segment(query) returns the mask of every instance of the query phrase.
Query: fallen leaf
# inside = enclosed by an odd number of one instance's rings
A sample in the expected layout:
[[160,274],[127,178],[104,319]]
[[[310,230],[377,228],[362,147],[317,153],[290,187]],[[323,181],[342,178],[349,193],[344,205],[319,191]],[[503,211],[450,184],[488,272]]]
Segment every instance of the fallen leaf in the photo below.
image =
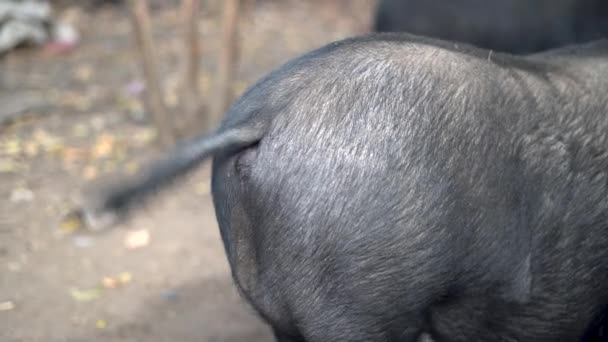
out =
[[61,138],[56,137],[41,129],[37,129],[33,135],[33,139],[47,152],[53,152],[61,150],[62,146]]
[[115,139],[112,135],[106,134],[101,134],[97,139],[95,145],[93,149],[93,158],[103,158],[109,156],[112,152],[115,143]]
[[84,223],[82,220],[81,216],[77,213],[75,212],[71,212],[64,217],[60,224],[60,230],[65,233],[72,233],[81,229],[84,227]]
[[22,148],[19,140],[15,139],[12,139],[7,141],[2,144],[2,153],[9,156],[16,156],[20,154],[22,150]]
[[34,198],[34,194],[30,189],[19,187],[20,188],[16,188],[11,191],[10,200],[12,203],[16,203],[31,202]]
[[112,277],[104,277],[102,280],[102,286],[108,289],[114,289],[119,287],[120,286],[120,282],[116,279]]
[[126,285],[131,282],[132,278],[132,277],[131,273],[127,272],[122,272],[117,276],[119,277],[113,277],[107,276],[103,277],[102,282],[102,286],[107,289],[115,289]]
[[12,301],[3,301],[5,302],[0,302],[0,311],[9,311],[15,309],[16,306],[15,305]]
[[105,320],[100,319],[96,321],[96,327],[100,329],[102,329],[106,328],[107,324]]
[[125,240],[125,246],[129,249],[134,249],[144,247],[148,245],[150,239],[150,235],[148,231],[144,229],[144,230],[133,231],[128,233]]
[[98,286],[94,288],[81,290],[76,288],[71,288],[70,290],[70,294],[75,301],[79,302],[89,302],[98,299],[101,295],[101,290]]
[[132,277],[131,273],[127,272],[121,272],[119,275],[119,280],[122,285],[125,285],[131,282],[132,278]]

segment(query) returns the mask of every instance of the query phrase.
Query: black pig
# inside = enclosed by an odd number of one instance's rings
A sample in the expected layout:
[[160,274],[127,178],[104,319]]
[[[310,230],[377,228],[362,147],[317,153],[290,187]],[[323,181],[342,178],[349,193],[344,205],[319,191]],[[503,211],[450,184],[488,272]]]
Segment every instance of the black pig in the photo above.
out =
[[220,128],[213,134],[186,142],[141,174],[100,195],[96,204],[83,210],[90,221],[115,216],[213,155],[212,194],[225,249],[236,285],[244,297],[272,327],[279,341],[415,341],[425,331],[436,341],[577,341],[608,303],[608,41],[603,40],[522,57],[405,34],[378,34],[338,41],[288,62],[252,86],[229,110]]
[[436,38],[474,44],[480,47],[503,52],[522,54],[537,52],[574,43],[582,43],[601,38],[608,38],[608,1],[604,0],[380,0],[376,8],[373,29],[378,32],[406,32]]

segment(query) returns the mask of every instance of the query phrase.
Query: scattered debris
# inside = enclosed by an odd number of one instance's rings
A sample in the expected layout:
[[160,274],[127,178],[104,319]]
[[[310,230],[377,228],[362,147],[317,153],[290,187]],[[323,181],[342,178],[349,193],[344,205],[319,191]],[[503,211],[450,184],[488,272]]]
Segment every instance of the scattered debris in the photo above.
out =
[[20,187],[12,190],[10,197],[10,201],[13,203],[20,203],[29,202],[33,201],[34,197],[34,193],[29,189]]
[[10,301],[3,301],[5,302],[0,302],[0,312],[3,311],[9,311],[15,309],[16,306],[15,306],[14,302]]
[[132,278],[132,277],[131,273],[127,272],[123,272],[119,274],[119,281],[124,285],[131,282]]
[[111,277],[109,276],[103,277],[102,282],[102,286],[107,289],[114,289],[125,286],[126,285],[131,282],[132,278],[131,274],[128,272],[123,272],[118,275],[118,277]]
[[102,329],[106,328],[107,324],[105,320],[101,319],[100,319],[96,321],[96,326],[98,329]]
[[115,139],[112,135],[108,134],[101,134],[97,139],[93,151],[93,158],[104,158],[110,156],[114,148],[115,143]]
[[83,221],[82,214],[80,211],[72,211],[65,215],[60,224],[60,228],[61,232],[66,233],[72,233],[81,230],[85,225]]
[[134,249],[144,247],[149,244],[150,236],[149,232],[144,229],[143,230],[133,231],[128,233],[125,239],[125,246],[129,249]]
[[33,141],[37,142],[42,148],[46,152],[54,152],[59,151],[63,148],[62,139],[58,137],[53,135],[42,129],[36,129],[32,136]]
[[90,247],[95,244],[93,238],[86,236],[76,236],[73,238],[73,242],[76,247],[82,248],[86,248]]
[[80,302],[89,302],[98,299],[101,295],[102,293],[101,288],[97,287],[94,288],[81,290],[76,288],[71,288],[70,290],[70,294],[75,301]]
[[120,286],[120,282],[115,278],[111,277],[103,277],[102,284],[104,288],[109,289],[115,289],[119,287]]

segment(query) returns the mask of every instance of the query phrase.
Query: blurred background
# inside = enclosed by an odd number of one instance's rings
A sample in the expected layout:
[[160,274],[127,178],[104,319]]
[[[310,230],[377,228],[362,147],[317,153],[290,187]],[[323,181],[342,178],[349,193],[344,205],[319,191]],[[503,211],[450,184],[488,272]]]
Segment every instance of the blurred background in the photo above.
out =
[[83,0],[46,2],[1,0],[0,5],[0,341],[271,341],[270,332],[238,297],[232,285],[209,194],[209,167],[205,166],[139,212],[131,221],[104,235],[78,234],[78,221],[64,215],[81,200],[82,188],[111,174],[134,174],[142,162],[168,148],[174,141],[213,128],[228,103],[261,76],[296,55],[340,38],[370,31],[376,1],[364,0],[226,0],[181,1],[177,0],[124,1]]

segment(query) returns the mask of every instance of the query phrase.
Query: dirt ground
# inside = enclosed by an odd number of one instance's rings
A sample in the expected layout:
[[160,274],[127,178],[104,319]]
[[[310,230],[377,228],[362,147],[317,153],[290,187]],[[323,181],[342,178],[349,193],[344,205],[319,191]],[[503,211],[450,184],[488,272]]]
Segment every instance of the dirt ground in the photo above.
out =
[[[72,7],[61,7],[60,14],[78,27],[83,39],[75,50],[66,54],[51,53],[46,49],[21,49],[0,62],[0,109],[11,103],[32,103],[27,115],[0,127],[0,342],[23,341],[271,341],[269,330],[237,295],[232,285],[209,194],[209,169],[208,165],[154,201],[126,224],[104,235],[67,234],[71,227],[60,219],[74,203],[78,203],[83,185],[117,170],[129,173],[158,150],[151,141],[155,134],[137,93],[141,78],[128,15],[122,6],[95,10]],[[241,23],[241,57],[235,91],[240,92],[259,77],[293,56],[331,41],[368,30],[374,1],[363,0],[267,1],[258,0],[246,10]],[[154,9],[153,20],[166,89],[165,98],[170,105],[176,101],[175,87],[179,69],[177,56],[180,51],[179,20],[176,7],[168,5]],[[204,52],[202,73],[203,98],[212,90],[220,34],[217,8],[204,6],[201,16],[201,38]]]

